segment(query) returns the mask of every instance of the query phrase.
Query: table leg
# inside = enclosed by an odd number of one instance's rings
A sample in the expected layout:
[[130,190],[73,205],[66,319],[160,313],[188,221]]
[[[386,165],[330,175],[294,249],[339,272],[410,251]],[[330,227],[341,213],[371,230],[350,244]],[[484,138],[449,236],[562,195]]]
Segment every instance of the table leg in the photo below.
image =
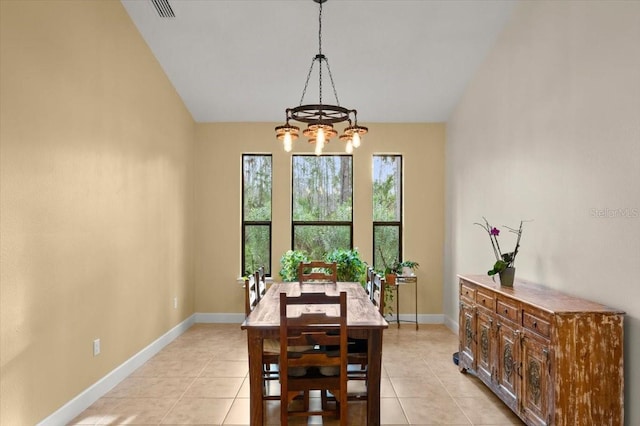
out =
[[250,391],[250,424],[253,426],[263,426],[263,409],[262,368],[263,338],[261,334],[256,330],[249,328],[247,337],[248,345],[249,369]]
[[377,329],[369,331],[368,350],[368,362],[369,374],[367,388],[367,426],[380,426],[380,393],[382,350],[382,329]]

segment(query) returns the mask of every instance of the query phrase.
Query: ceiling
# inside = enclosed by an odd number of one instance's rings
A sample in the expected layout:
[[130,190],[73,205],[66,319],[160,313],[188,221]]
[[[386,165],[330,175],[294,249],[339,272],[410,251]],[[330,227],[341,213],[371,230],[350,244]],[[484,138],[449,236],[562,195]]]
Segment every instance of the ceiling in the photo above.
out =
[[[441,122],[447,120],[467,85],[508,19],[515,3],[511,1],[473,0],[328,0],[322,7],[322,51],[328,59],[341,106],[358,110],[359,122]],[[306,78],[313,58],[318,52],[318,4],[311,0],[169,0],[176,18],[161,18],[150,0],[121,0],[130,16],[194,118],[198,122],[284,122],[286,108],[299,105]],[[316,64],[303,104],[318,103],[318,77]],[[336,104],[325,68],[323,83],[323,104]]]

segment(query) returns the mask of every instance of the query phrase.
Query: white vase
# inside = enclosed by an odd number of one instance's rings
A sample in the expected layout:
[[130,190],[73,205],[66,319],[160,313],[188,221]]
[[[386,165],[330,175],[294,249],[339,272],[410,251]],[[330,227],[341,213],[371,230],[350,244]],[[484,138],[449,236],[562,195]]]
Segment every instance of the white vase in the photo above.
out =
[[413,275],[413,271],[412,268],[406,266],[402,268],[402,275],[405,276],[411,276]]

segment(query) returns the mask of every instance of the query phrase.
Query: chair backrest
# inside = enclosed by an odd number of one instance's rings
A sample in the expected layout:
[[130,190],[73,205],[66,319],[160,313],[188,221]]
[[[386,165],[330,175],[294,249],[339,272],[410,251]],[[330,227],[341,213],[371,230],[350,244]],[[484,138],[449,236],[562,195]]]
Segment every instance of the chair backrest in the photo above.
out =
[[260,298],[259,293],[257,290],[257,282],[255,278],[255,273],[245,278],[244,284],[245,294],[245,315],[248,316],[258,303]]
[[382,278],[379,274],[374,274],[372,280],[372,290],[370,294],[371,299],[374,305],[377,306],[379,311],[382,316],[384,316],[384,310],[385,288]]
[[309,262],[301,262],[298,267],[298,280],[300,283],[309,282],[337,282],[337,263],[329,263],[321,261],[311,261]]
[[245,279],[244,287],[245,289],[245,311],[246,317],[255,308],[267,291],[266,282],[266,278],[264,270],[264,267],[260,267],[258,270]]
[[375,275],[375,271],[372,267],[368,267],[367,269],[366,278],[366,283],[365,290],[367,294],[371,297],[372,293],[373,277]]
[[265,295],[267,290],[266,279],[265,271],[264,266],[260,266],[254,274],[255,279],[256,283],[256,288],[258,295],[259,301]]
[[[338,296],[329,296],[323,293],[303,293],[299,296],[289,297],[284,292],[280,294],[280,351],[281,425],[288,424],[288,415],[300,415],[305,416],[330,414],[328,410],[314,411],[305,410],[296,412],[288,410],[288,403],[301,391],[318,390],[330,390],[340,402],[336,411],[340,414],[341,424],[346,426],[347,410],[347,316],[347,293],[342,291]],[[337,305],[340,309],[331,313],[338,315],[327,315],[328,305]],[[338,374],[327,374],[323,368],[328,368]],[[304,374],[299,374],[301,368]]]

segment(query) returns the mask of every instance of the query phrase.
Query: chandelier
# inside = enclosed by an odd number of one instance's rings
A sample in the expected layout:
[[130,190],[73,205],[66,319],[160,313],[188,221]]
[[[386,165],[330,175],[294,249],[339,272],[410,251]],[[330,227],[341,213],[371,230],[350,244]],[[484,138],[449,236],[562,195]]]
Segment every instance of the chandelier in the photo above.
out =
[[[277,139],[282,140],[286,152],[291,152],[293,141],[298,138],[300,128],[289,123],[295,121],[308,124],[302,133],[311,144],[315,144],[315,155],[321,155],[324,147],[330,140],[338,135],[333,124],[346,123],[343,133],[338,139],[345,142],[345,151],[350,154],[360,145],[362,135],[368,133],[368,127],[359,126],[357,120],[357,111],[340,106],[337,93],[327,58],[322,52],[322,4],[328,0],[312,0],[319,4],[319,23],[318,40],[319,48],[318,53],[313,59],[306,80],[299,106],[286,109],[286,123],[275,128]],[[318,65],[319,87],[319,102],[315,104],[303,104],[309,81],[316,61]],[[326,67],[337,105],[323,104],[323,63]]]

